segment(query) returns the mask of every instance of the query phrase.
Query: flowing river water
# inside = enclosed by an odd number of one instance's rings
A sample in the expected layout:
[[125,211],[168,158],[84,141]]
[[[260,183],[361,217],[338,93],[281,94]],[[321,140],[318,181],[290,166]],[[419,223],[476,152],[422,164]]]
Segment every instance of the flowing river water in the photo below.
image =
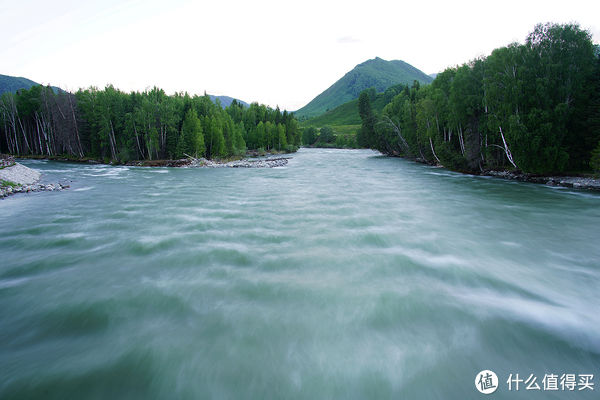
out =
[[[47,182],[71,181],[69,190],[16,195],[0,201],[0,399],[12,399],[484,399],[473,384],[479,371],[489,369],[500,377],[495,399],[596,399],[600,388],[600,194],[460,174],[362,150],[300,149],[283,169],[198,169],[114,167],[25,160],[24,164],[42,171]],[[529,390],[507,386],[510,373],[525,379],[534,374],[540,387],[546,374],[593,374],[594,390]]]

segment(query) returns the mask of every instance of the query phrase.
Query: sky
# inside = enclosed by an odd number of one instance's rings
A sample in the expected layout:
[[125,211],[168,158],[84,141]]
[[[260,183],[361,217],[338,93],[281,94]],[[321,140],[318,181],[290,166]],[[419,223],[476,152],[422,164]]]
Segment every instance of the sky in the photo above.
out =
[[600,43],[600,1],[546,1],[506,0],[499,2],[457,0],[451,1],[346,1],[226,0],[221,1],[159,0],[108,0],[96,1],[74,0],[0,0],[0,74],[25,77],[39,83],[55,85],[71,91],[91,86],[103,87],[109,83],[124,91],[142,91],[157,85],[169,94],[186,91],[191,94],[227,95],[249,102],[255,101],[293,111],[305,105],[359,63],[376,57],[403,60],[430,75],[490,53],[494,49],[516,41],[522,43],[538,22],[577,23],[590,32],[595,43]]

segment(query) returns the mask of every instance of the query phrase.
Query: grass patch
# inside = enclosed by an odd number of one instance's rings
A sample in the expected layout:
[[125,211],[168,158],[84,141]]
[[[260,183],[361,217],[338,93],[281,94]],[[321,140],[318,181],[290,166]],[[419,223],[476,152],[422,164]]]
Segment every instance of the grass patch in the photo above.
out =
[[3,187],[17,187],[22,186],[19,184],[11,181],[5,180],[0,180],[0,186]]
[[356,135],[362,126],[359,124],[357,125],[339,125],[331,126],[331,127],[336,134],[347,135]]

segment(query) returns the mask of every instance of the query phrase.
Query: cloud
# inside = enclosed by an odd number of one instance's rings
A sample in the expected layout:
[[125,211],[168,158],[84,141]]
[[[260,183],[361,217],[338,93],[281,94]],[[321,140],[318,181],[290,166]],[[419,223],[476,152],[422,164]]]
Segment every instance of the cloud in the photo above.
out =
[[337,43],[344,44],[352,44],[360,42],[360,41],[361,40],[351,36],[345,36],[337,39]]

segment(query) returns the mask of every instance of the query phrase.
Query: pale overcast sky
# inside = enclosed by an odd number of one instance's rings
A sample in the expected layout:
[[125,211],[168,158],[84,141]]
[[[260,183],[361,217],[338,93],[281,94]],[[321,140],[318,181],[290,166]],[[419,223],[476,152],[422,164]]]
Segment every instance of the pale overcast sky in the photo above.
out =
[[592,33],[595,42],[600,43],[600,1],[542,1],[508,0],[494,2],[480,1],[337,1],[257,1],[117,0],[88,1],[82,0],[0,0],[0,74],[22,76],[44,84],[48,83],[72,90],[93,85],[103,88],[108,82],[125,91],[142,90],[156,85],[171,93],[181,91],[233,96],[248,102],[255,101],[292,110],[300,108],[359,63],[374,57],[403,60],[429,74],[467,61],[515,41],[522,42],[537,22],[577,22]]

